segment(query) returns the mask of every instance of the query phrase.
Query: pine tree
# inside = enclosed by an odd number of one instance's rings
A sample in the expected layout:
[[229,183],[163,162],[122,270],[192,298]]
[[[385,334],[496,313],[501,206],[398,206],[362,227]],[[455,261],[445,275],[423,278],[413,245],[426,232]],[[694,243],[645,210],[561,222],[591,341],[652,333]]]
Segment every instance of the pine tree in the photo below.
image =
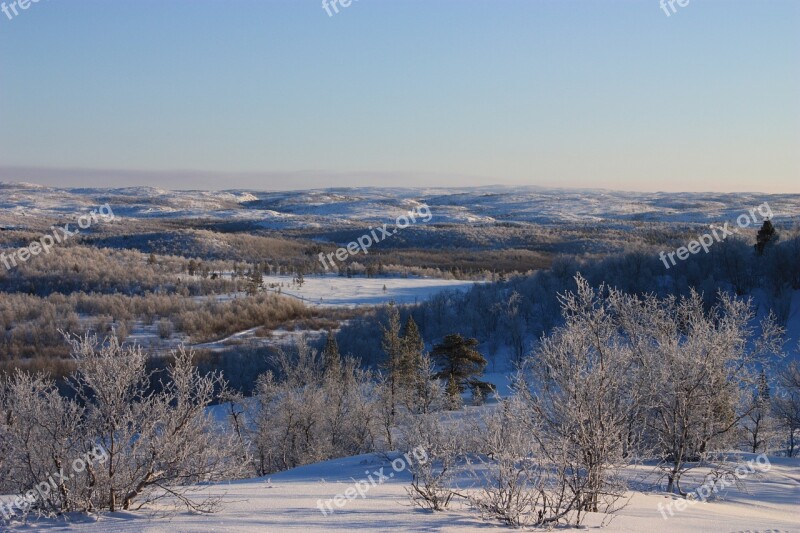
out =
[[770,220],[765,220],[757,235],[757,242],[755,246],[758,255],[763,255],[764,252],[767,246],[770,242],[776,242],[778,239],[778,235],[773,225]]
[[443,369],[436,376],[440,379],[454,379],[461,392],[468,385],[473,388],[478,387],[492,389],[490,384],[482,382],[477,379],[483,372],[488,363],[485,358],[474,348],[479,344],[477,339],[472,338],[466,339],[459,334],[452,334],[446,336],[442,343],[435,346],[432,352],[433,357]]

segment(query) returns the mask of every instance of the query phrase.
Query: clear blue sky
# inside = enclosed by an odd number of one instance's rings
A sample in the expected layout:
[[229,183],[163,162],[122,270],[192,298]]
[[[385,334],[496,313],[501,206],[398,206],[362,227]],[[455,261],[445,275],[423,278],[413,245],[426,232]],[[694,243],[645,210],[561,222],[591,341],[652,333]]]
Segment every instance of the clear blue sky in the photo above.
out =
[[687,190],[800,192],[800,0],[692,0],[668,18],[656,0],[359,0],[330,18],[317,0],[41,0],[10,20],[0,12],[0,180],[29,181],[62,186],[103,185],[156,185],[168,188],[235,188],[280,189],[305,187],[520,184],[641,190]]

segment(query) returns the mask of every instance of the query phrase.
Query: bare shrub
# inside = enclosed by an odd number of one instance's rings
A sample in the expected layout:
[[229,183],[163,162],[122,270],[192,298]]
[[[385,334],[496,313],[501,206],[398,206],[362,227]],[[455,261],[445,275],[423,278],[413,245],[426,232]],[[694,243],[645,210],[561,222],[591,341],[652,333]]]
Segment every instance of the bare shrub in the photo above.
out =
[[172,322],[168,319],[164,318],[159,321],[157,326],[157,330],[158,334],[161,339],[168,339],[172,336],[173,328]]
[[72,463],[91,453],[101,458],[97,463],[88,461],[70,477],[57,476],[58,482],[30,510],[49,515],[71,512],[131,510],[167,497],[175,504],[201,513],[216,510],[217,500],[206,496],[190,497],[198,483],[229,479],[241,474],[241,453],[233,437],[217,430],[206,410],[224,384],[218,374],[201,375],[193,363],[192,354],[181,348],[175,353],[157,392],[151,389],[152,373],[146,370],[147,355],[138,347],[122,347],[115,335],[100,341],[94,335],[68,339],[78,368],[71,380],[76,399],[61,396],[52,379],[19,371],[0,380],[0,448],[4,453],[0,465],[3,474],[0,489],[6,493],[23,493],[49,480],[52,473],[67,473]]
[[121,509],[128,510],[167,497],[173,497],[194,511],[214,511],[216,500],[205,498],[197,502],[186,497],[192,483],[225,479],[235,474],[240,467],[234,462],[238,454],[231,439],[215,431],[206,409],[214,399],[215,389],[224,385],[218,374],[200,375],[192,363],[192,353],[180,348],[174,355],[174,361],[168,370],[168,379],[159,393],[149,391],[150,374],[146,369],[146,356],[140,347],[122,347],[113,336],[100,344],[95,337],[86,336],[72,341],[73,353],[79,364],[75,384],[78,397],[86,406],[86,431],[108,452],[108,461],[97,475],[102,490],[98,490],[98,507],[113,511]]
[[[430,413],[409,416],[403,427],[403,439],[404,447],[408,452],[407,457],[415,456],[407,465],[412,475],[411,486],[406,489],[412,503],[422,508],[438,511],[446,509],[455,493],[452,485],[456,478],[459,466],[463,461],[465,437],[453,420],[441,420],[439,414]],[[426,455],[423,460],[413,454],[413,450],[424,450]]]

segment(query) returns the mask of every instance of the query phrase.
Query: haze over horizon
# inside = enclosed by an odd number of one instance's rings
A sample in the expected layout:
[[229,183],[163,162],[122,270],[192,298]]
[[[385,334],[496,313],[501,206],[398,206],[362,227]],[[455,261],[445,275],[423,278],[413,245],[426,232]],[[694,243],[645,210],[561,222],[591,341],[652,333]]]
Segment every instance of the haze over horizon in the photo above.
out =
[[74,0],[36,3],[11,20],[0,14],[0,180],[60,187],[153,186],[169,189],[241,189],[274,190],[368,186],[385,187],[519,185],[640,191],[799,193],[800,185],[800,3],[787,0],[754,3],[744,0],[693,2],[667,17],[656,0],[595,2],[544,0],[357,2],[330,18],[317,2],[241,0],[227,5],[211,0],[150,2]]
[[[401,173],[359,173],[335,175],[298,172],[248,173],[237,175],[224,172],[186,171],[127,171],[104,169],[59,169],[0,167],[0,184],[25,184],[60,189],[149,187],[172,191],[224,191],[235,190],[269,192],[283,192],[315,190],[375,188],[384,189],[457,189],[521,187],[526,188],[540,188],[544,190],[601,191],[643,193],[688,193],[697,194],[744,193],[777,195],[786,194],[800,194],[800,189],[778,190],[767,190],[754,185],[737,190],[712,190],[699,186],[693,189],[674,190],[657,188],[613,187],[605,186],[601,183],[573,184],[568,185],[506,182],[467,176],[455,179],[467,179],[459,183],[446,180],[430,182],[431,175],[405,175]],[[220,179],[225,183],[246,183],[242,186],[220,184]]]

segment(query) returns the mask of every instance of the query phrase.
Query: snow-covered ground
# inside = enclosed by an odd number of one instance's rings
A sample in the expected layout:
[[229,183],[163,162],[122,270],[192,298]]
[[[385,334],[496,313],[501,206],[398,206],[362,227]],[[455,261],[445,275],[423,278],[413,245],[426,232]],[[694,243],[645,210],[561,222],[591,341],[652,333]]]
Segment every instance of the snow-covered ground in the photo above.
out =
[[382,277],[374,278],[357,277],[349,278],[335,275],[307,276],[301,287],[293,283],[293,276],[264,276],[264,286],[275,292],[280,289],[281,294],[301,299],[308,305],[331,307],[351,307],[383,304],[393,301],[399,304],[412,304],[421,302],[433,295],[444,290],[465,290],[473,285],[474,281],[445,280],[441,279],[412,277],[402,278],[397,277],[387,278]]
[[[73,517],[71,522],[48,521],[26,526],[16,526],[14,530],[77,531],[113,533],[167,532],[172,533],[206,532],[359,531],[369,532],[402,531],[478,532],[505,529],[497,523],[482,520],[457,501],[448,512],[432,513],[411,506],[405,492],[410,476],[401,469],[396,473],[389,462],[379,456],[365,455],[306,466],[266,478],[207,487],[205,493],[224,496],[224,507],[221,512],[207,516],[179,513],[167,518],[149,513],[118,513],[96,517]],[[611,533],[620,532],[676,533],[715,532],[729,533],[746,532],[800,533],[800,459],[773,459],[770,471],[746,484],[747,492],[731,490],[723,495],[724,500],[706,503],[699,502],[665,520],[657,508],[660,503],[667,505],[673,497],[659,492],[629,493],[630,501],[607,526],[600,528],[604,516],[590,514],[584,523],[589,529]],[[326,516],[319,510],[319,504],[335,497],[381,468],[384,475],[393,474],[391,478],[364,491],[365,497],[357,496]],[[630,471],[631,478],[640,475],[640,469]]]

